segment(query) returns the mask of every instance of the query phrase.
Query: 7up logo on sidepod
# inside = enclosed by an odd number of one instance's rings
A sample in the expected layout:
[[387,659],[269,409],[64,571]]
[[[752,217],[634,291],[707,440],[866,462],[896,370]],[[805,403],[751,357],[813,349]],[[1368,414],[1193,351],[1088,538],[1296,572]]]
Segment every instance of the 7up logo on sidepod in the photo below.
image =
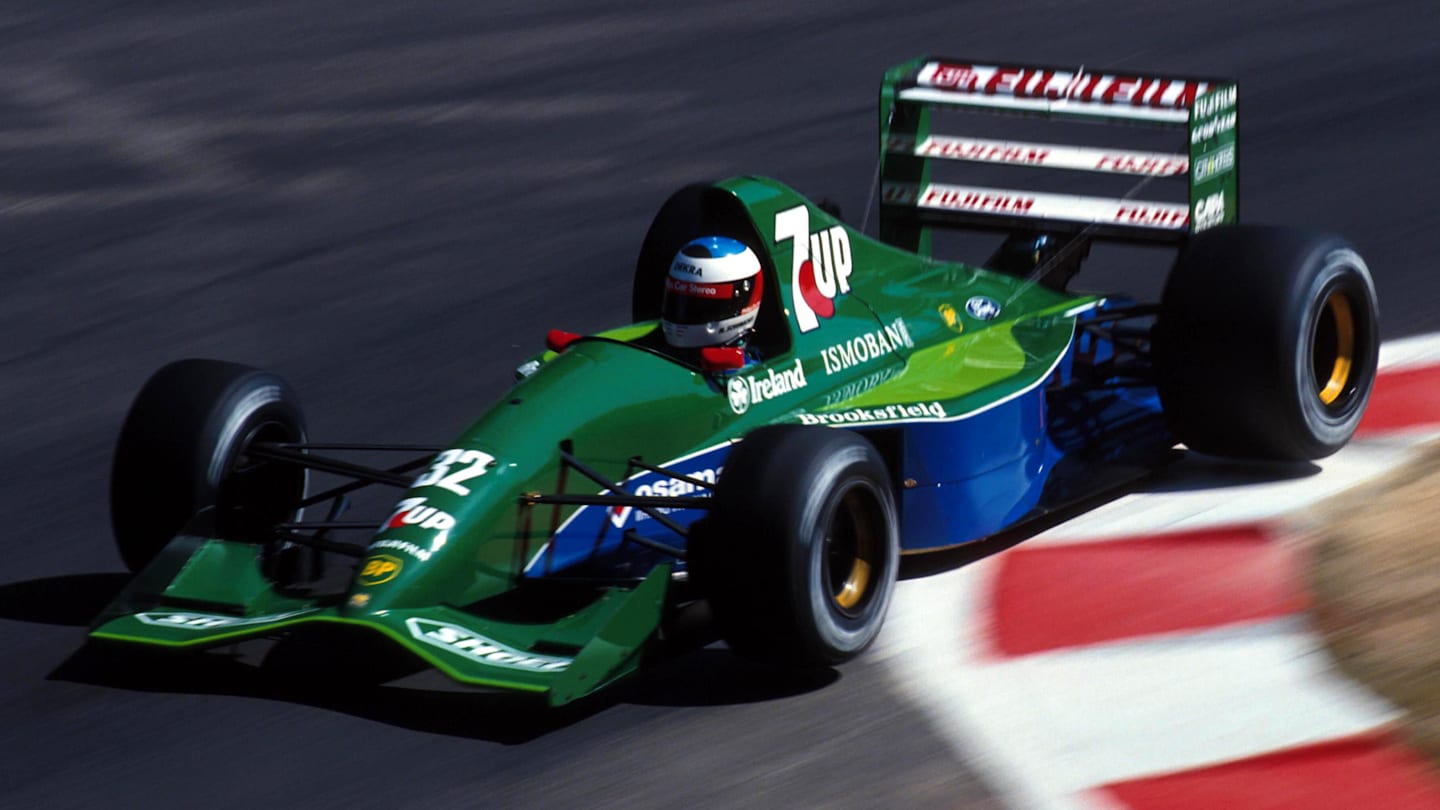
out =
[[838,225],[812,233],[809,229],[809,210],[803,205],[778,212],[775,219],[775,241],[778,245],[790,239],[793,248],[791,295],[797,323],[802,334],[818,328],[820,318],[828,319],[834,315],[836,298],[850,291],[849,278],[853,268],[850,242],[844,227]]

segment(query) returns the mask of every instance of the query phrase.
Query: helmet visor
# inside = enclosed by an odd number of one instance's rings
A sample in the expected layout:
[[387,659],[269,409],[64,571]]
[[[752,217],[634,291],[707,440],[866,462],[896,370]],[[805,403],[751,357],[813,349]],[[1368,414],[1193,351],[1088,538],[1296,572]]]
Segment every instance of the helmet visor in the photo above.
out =
[[662,319],[677,324],[704,324],[723,320],[736,316],[758,302],[754,295],[759,278],[758,274],[749,278],[731,282],[714,283],[679,279],[667,276],[662,307]]

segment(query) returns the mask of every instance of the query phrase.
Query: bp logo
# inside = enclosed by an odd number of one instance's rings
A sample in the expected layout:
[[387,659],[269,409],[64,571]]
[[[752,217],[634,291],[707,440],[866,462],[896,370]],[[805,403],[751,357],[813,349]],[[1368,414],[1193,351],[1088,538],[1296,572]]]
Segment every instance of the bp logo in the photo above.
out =
[[737,376],[730,379],[727,386],[729,402],[734,414],[744,414],[751,405],[750,388],[746,380]]
[[379,555],[367,559],[357,579],[358,584],[365,586],[372,586],[382,584],[393,580],[403,567],[403,560],[389,555]]
[[988,321],[998,317],[1001,311],[1000,305],[992,299],[984,296],[974,296],[967,300],[965,307],[967,314],[979,320]]

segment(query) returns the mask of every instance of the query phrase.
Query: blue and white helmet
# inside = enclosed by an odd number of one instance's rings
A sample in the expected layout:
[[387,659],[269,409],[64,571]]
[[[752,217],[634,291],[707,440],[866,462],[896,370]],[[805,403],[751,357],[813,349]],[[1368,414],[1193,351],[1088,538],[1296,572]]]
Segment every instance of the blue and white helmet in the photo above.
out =
[[661,321],[666,339],[673,347],[690,348],[726,345],[747,336],[756,323],[762,298],[762,274],[759,259],[749,247],[730,237],[708,236],[693,240],[682,247],[673,260],[666,282],[661,312]]

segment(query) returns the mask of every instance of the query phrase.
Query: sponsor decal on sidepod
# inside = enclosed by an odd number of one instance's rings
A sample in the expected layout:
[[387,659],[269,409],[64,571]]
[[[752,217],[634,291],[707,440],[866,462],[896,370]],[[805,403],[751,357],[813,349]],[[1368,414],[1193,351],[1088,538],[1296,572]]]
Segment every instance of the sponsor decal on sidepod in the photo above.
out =
[[942,405],[938,401],[927,404],[896,404],[872,408],[857,408],[845,411],[824,414],[802,413],[797,415],[803,425],[827,425],[849,424],[880,421],[895,421],[916,418],[944,418],[946,414]]
[[898,377],[904,370],[904,366],[892,365],[881,369],[831,392],[825,396],[823,406],[828,407],[855,398],[889,380]]
[[727,391],[730,407],[735,414],[744,414],[752,406],[781,395],[807,387],[807,382],[801,360],[797,357],[793,368],[778,372],[771,367],[763,377],[732,377],[727,386]]
[[864,363],[902,348],[912,348],[914,344],[903,318],[896,318],[892,323],[882,328],[856,337],[843,343],[822,349],[821,356],[827,375]]
[[[633,490],[633,494],[640,497],[708,497],[710,490],[685,480],[662,477],[653,483],[641,485]],[[631,513],[635,511],[635,519],[637,523],[650,519],[650,515],[628,506],[610,508],[608,513],[611,524],[617,528],[622,528]],[[709,468],[683,474],[690,478],[700,480],[713,486],[718,480],[722,468]],[[662,514],[667,514],[677,511],[673,508],[662,507],[655,510]]]

